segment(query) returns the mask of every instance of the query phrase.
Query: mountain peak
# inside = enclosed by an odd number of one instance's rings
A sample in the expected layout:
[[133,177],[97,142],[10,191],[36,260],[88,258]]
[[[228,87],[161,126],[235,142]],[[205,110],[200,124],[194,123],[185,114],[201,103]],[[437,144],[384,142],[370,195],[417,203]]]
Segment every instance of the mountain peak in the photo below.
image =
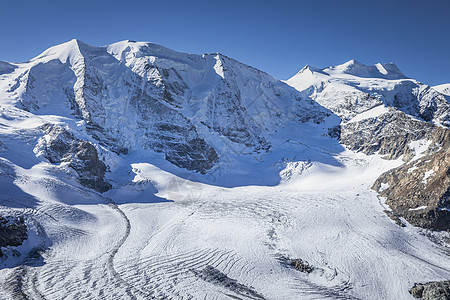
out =
[[96,47],[91,46],[77,39],[73,39],[69,41],[52,47],[51,47],[43,52],[39,55],[31,60],[32,61],[46,62],[55,59],[59,59],[63,63],[70,62],[72,65],[76,59],[84,55],[82,54],[90,49],[95,49]]
[[299,72],[300,73],[307,71],[314,72],[318,72],[321,70],[317,68],[308,64],[306,66],[302,68]]
[[144,42],[129,40],[124,40],[105,46],[106,50],[108,52],[119,60],[124,61],[126,55],[130,54],[135,57],[151,56],[164,57],[178,57],[180,58],[186,56],[187,54],[175,51],[155,43],[149,42]]
[[394,63],[378,63],[374,65],[366,65],[356,60],[353,59],[341,65],[333,66],[328,68],[322,69],[322,71],[331,75],[337,75],[344,74],[351,75],[359,77],[368,78],[398,79],[403,79],[407,78],[399,69]]

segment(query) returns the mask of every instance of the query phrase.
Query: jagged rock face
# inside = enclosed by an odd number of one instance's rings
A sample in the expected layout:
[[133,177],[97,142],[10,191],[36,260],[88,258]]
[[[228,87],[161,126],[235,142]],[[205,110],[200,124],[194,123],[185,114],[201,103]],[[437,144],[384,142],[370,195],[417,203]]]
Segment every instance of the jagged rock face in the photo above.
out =
[[165,154],[165,159],[182,168],[203,173],[212,168],[218,160],[218,156],[213,147],[200,137],[195,127],[190,121],[177,111],[160,103],[149,95],[140,93],[132,96],[130,103],[133,108],[134,114],[140,118],[136,126],[145,133],[143,137],[135,136],[144,148],[151,149]]
[[[404,154],[404,160],[408,160],[412,156],[412,151],[409,145],[411,142],[423,139],[431,140],[433,135],[433,131],[436,127],[435,125],[414,119],[402,112],[392,110],[389,112],[373,118],[369,118],[356,122],[350,122],[341,124],[340,129],[340,134],[341,142],[350,149],[355,151],[359,151],[369,155],[377,153],[384,156],[387,159],[397,159]],[[438,140],[439,144],[444,140]]]
[[106,170],[105,164],[99,159],[97,151],[92,143],[78,139],[71,133],[59,126],[47,124],[42,128],[46,134],[39,141],[39,143],[35,150],[38,154],[46,157],[51,163],[58,164],[64,163],[76,171],[78,175],[78,181],[83,185],[96,190],[100,192],[104,192],[110,189],[112,186],[104,181],[104,177]]
[[[27,239],[27,228],[23,219],[9,216],[0,216],[0,248],[3,247],[14,246],[18,246],[22,245],[23,241]],[[1,249],[0,250],[0,257],[3,256]]]
[[450,229],[450,129],[435,127],[430,130],[429,136],[431,144],[424,156],[385,173],[381,175],[373,185],[373,189],[379,192],[381,196],[386,197],[386,202],[391,208],[396,215],[402,217],[415,226],[437,230],[446,230]]
[[446,300],[450,299],[450,281],[444,281],[442,282],[431,282],[424,284],[415,284],[413,288],[409,291],[414,297],[426,300]]

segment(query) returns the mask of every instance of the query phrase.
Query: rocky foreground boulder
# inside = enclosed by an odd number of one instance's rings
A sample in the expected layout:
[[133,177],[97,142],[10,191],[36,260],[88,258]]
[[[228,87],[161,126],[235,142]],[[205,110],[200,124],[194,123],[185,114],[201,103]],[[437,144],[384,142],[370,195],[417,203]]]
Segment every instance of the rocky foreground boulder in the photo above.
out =
[[23,219],[24,218],[17,218],[9,216],[0,216],[0,256],[0,257],[4,256],[1,250],[1,247],[18,246],[22,245],[23,241],[27,239],[27,228]]
[[411,288],[409,292],[415,297],[420,299],[429,300],[446,300],[450,299],[450,281],[444,281],[442,282],[431,282],[423,284],[415,284],[413,288]]

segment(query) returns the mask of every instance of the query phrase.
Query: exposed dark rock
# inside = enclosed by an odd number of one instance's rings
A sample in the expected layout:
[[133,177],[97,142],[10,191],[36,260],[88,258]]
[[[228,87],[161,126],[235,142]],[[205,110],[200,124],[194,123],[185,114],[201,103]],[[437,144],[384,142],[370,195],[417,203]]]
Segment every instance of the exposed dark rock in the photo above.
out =
[[217,162],[219,157],[213,148],[206,144],[206,142],[202,139],[197,138],[193,140],[186,144],[174,144],[166,154],[166,159],[177,166],[181,166],[188,170],[193,170],[198,171],[203,174],[209,169]]
[[290,261],[290,265],[292,266],[297,270],[307,273],[311,273],[314,269],[308,262],[304,261],[301,259],[291,259]]
[[229,278],[227,275],[221,272],[215,268],[211,266],[206,266],[202,271],[195,270],[191,271],[198,277],[204,280],[213,284],[222,286],[227,289],[238,294],[246,297],[252,299],[266,299],[252,288],[237,282],[237,280]]
[[46,132],[46,136],[42,140],[44,149],[44,155],[50,162],[55,164],[60,163],[66,163],[78,173],[78,181],[83,185],[101,192],[105,192],[111,188],[111,184],[104,182],[104,177],[106,170],[106,165],[99,159],[97,151],[92,143],[75,138],[73,134],[60,126],[47,124],[43,126],[43,130]]
[[[22,245],[23,241],[27,239],[27,228],[22,218],[0,216],[0,248],[3,247],[14,246],[18,246]],[[0,250],[0,257],[3,256],[1,249]]]
[[423,284],[415,284],[413,288],[409,291],[414,297],[426,300],[450,300],[450,281],[443,281],[441,282],[431,282]]
[[328,129],[328,134],[331,138],[335,138],[340,139],[341,137],[341,126],[339,125]]
[[448,129],[434,126],[430,127],[426,125],[429,131],[425,136],[431,140],[431,145],[426,152],[427,154],[419,159],[411,161],[395,169],[389,171],[383,174],[377,179],[372,188],[380,193],[381,196],[386,197],[386,203],[391,207],[393,215],[402,217],[415,226],[436,230],[450,230],[450,130]]
[[165,159],[179,167],[199,172],[203,174],[213,167],[218,160],[218,156],[214,149],[204,139],[200,137],[195,127],[188,119],[175,110],[167,106],[161,104],[158,100],[143,92],[139,92],[134,95],[130,102],[135,109],[135,113],[143,120],[138,123],[138,126],[144,133],[143,147],[165,154]]
[[384,211],[398,226],[402,227],[406,227],[405,223],[402,222],[399,215],[391,211],[385,210]]
[[313,270],[314,272],[314,267],[307,262],[307,261],[300,259],[293,259],[283,256],[279,258],[279,260],[283,265],[287,266],[292,267],[297,270],[306,273],[311,273]]
[[411,156],[410,142],[422,139],[433,139],[433,134],[436,134],[435,143],[442,144],[443,137],[439,138],[435,131],[438,127],[430,123],[414,119],[402,112],[392,111],[374,118],[365,119],[358,122],[345,123],[341,125],[341,142],[352,150],[362,152],[369,155],[377,153],[384,156],[387,159],[396,159],[403,155],[405,160],[408,160]]

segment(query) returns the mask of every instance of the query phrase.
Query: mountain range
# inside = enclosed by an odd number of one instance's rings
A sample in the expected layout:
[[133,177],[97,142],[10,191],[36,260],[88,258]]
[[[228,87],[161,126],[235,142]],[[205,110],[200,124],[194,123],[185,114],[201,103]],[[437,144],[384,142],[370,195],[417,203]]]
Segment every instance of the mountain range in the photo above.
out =
[[27,299],[100,298],[147,299],[409,299],[449,294],[450,254],[450,84],[432,87],[405,76],[393,62],[368,66],[354,60],[322,69],[306,66],[286,82],[219,53],[198,55],[178,52],[153,43],[125,41],[97,48],[75,39],[53,47],[25,63],[0,62],[0,185],[1,297]]

